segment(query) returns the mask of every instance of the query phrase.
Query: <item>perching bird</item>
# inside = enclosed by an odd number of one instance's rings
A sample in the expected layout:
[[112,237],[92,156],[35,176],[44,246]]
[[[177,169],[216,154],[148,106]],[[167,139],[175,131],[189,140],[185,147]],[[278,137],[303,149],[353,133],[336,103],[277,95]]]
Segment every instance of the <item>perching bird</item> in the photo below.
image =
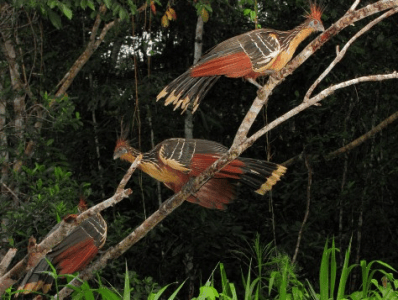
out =
[[[99,213],[85,220],[78,226],[73,228],[69,234],[46,255],[46,257],[56,269],[58,275],[69,274],[79,271],[86,267],[92,260],[105,243],[107,235],[107,223]],[[23,280],[18,289],[24,291],[16,294],[16,298],[33,292],[37,292],[41,290],[44,294],[48,293],[53,282],[53,276],[42,272],[45,271],[52,271],[44,257],[34,268],[30,270]],[[81,199],[78,207],[80,212],[87,210],[87,205],[85,201]],[[58,228],[58,224],[48,233],[50,234]]]
[[193,102],[193,112],[196,111],[202,99],[213,85],[222,75],[232,78],[244,78],[258,87],[263,88],[256,81],[257,77],[271,74],[282,69],[291,59],[298,45],[311,34],[318,31],[325,31],[321,19],[323,8],[315,3],[311,3],[310,7],[311,12],[306,15],[306,20],[300,25],[289,31],[280,31],[267,28],[254,30],[231,38],[219,44],[202,57],[198,62],[164,88],[157,96],[157,101],[164,97],[166,106],[172,103],[174,106],[174,110],[181,107],[183,113],[187,109],[190,102]]
[[[139,166],[141,170],[157,180],[163,182],[165,186],[177,193],[190,178],[197,176],[213,163],[222,155],[226,153],[228,149],[219,143],[200,139],[171,138],[160,143],[147,153],[143,153],[143,157]],[[238,181],[252,188],[258,193],[262,195],[271,189],[285,172],[286,167],[262,160],[239,157],[219,171],[215,176],[202,186],[200,190],[195,194],[190,196],[187,201],[198,204],[204,207],[213,209],[214,208],[222,210],[226,209],[226,204],[230,203],[235,197],[235,188],[234,183]],[[140,153],[139,151],[129,145],[125,139],[119,139],[116,144],[114,155],[114,159],[119,158],[132,163]]]

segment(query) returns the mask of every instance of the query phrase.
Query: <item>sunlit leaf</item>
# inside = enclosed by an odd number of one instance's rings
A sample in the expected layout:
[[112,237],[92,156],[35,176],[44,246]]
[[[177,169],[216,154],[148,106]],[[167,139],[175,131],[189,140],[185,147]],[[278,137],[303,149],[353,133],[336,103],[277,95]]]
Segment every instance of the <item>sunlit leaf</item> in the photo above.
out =
[[161,24],[163,28],[164,26],[166,29],[169,25],[169,20],[166,14],[164,15],[163,16],[161,20]]
[[171,15],[171,19],[174,20],[178,19],[177,18],[177,16],[175,10],[172,8],[170,6],[168,10],[170,15]]
[[202,8],[200,12],[200,14],[203,20],[203,22],[207,22],[209,18],[209,14],[207,10],[204,8]]

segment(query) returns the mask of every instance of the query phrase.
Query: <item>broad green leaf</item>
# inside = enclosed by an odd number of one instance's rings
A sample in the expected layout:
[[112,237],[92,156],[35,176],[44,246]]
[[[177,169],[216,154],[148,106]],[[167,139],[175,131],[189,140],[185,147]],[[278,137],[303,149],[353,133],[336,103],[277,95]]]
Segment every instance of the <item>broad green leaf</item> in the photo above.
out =
[[48,10],[48,15],[51,22],[54,26],[55,27],[58,29],[60,29],[62,26],[61,19],[58,14],[52,11],[53,10]]
[[71,20],[73,15],[72,10],[64,4],[61,5],[61,10],[67,18]]

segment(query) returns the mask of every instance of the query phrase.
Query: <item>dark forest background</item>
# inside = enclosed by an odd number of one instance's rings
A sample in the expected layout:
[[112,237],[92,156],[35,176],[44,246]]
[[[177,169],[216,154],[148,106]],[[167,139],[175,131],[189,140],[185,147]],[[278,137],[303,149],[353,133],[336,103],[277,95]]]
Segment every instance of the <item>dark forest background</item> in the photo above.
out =
[[[2,32],[11,28],[9,37],[14,43],[19,70],[26,88],[16,89],[12,84],[5,52],[0,52],[1,146],[2,170],[0,208],[0,255],[11,246],[19,249],[15,262],[24,255],[28,239],[32,234],[40,241],[64,214],[75,212],[79,197],[84,194],[91,206],[112,195],[128,167],[127,163],[112,160],[112,155],[122,122],[130,131],[129,137],[133,146],[144,151],[167,138],[184,137],[184,116],[154,100],[163,87],[192,65],[196,23],[200,13],[209,18],[204,24],[203,51],[226,39],[255,28],[249,12],[255,9],[255,1],[155,1],[157,13],[153,14],[149,5],[143,10],[139,10],[144,1],[131,2],[138,10],[134,11],[130,2],[108,0],[110,6],[103,18],[103,24],[118,20],[81,70],[63,97],[55,97],[60,81],[86,47],[99,5],[97,1],[13,2],[11,16],[0,21]],[[241,269],[246,267],[252,254],[249,246],[258,233],[263,244],[271,243],[279,252],[293,256],[307,204],[308,174],[311,169],[310,203],[308,220],[302,234],[296,265],[299,276],[311,280],[317,279],[321,254],[327,239],[334,237],[338,247],[344,251],[352,238],[352,261],[379,259],[398,269],[397,147],[397,123],[392,123],[360,145],[331,159],[327,155],[366,133],[398,110],[397,81],[391,80],[354,85],[338,91],[323,101],[322,106],[309,108],[268,133],[242,155],[282,163],[294,158],[286,174],[270,193],[262,197],[240,186],[238,199],[224,211],[209,210],[186,202],[120,258],[111,262],[100,275],[115,286],[122,285],[126,261],[130,271],[141,278],[150,277],[161,285],[190,278],[195,286],[206,280],[219,261],[223,262],[231,281],[240,281]],[[257,89],[243,80],[222,78],[210,91],[193,117],[193,136],[231,145],[237,129],[256,95]],[[393,16],[380,23],[358,40],[349,50],[345,57],[321,84],[321,88],[364,75],[390,73],[398,67],[397,17]],[[259,128],[301,103],[306,91],[336,55],[336,45],[343,47],[350,37],[367,23],[365,19],[345,29],[317,52],[274,90],[269,102],[253,126]],[[105,249],[119,241],[159,207],[158,186],[151,177],[136,171],[129,184],[135,193],[118,205],[103,212],[110,228]],[[258,1],[258,22],[263,27],[288,30],[301,23],[308,4],[305,0]],[[326,29],[347,11],[351,3],[343,0],[324,1],[326,8],[323,19]],[[162,18],[170,5],[178,16],[165,27],[161,26]],[[166,200],[173,193],[161,185],[161,199]],[[34,140],[34,151],[28,152],[25,147]],[[18,109],[16,100],[22,97],[25,103]],[[361,7],[375,1],[361,1]],[[4,32],[2,45],[7,44]]]

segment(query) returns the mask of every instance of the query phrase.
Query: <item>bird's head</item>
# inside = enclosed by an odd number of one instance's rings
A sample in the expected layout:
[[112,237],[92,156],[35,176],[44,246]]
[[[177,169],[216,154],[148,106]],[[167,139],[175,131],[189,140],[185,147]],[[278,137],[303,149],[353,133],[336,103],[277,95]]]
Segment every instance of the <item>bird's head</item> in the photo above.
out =
[[139,151],[134,148],[130,146],[127,140],[122,138],[119,138],[116,143],[116,145],[113,156],[114,160],[119,158],[128,162],[133,163],[136,158],[140,153]]
[[116,143],[116,146],[113,155],[113,159],[115,159],[115,160],[119,158],[122,159],[126,159],[124,158],[128,153],[130,151],[128,151],[130,147],[128,143],[129,142],[124,139],[118,139]]
[[325,8],[324,6],[320,5],[315,2],[310,2],[310,13],[307,13],[305,16],[307,20],[306,23],[307,23],[307,27],[311,29],[315,32],[319,31],[323,32],[325,29],[321,20],[321,17]]

